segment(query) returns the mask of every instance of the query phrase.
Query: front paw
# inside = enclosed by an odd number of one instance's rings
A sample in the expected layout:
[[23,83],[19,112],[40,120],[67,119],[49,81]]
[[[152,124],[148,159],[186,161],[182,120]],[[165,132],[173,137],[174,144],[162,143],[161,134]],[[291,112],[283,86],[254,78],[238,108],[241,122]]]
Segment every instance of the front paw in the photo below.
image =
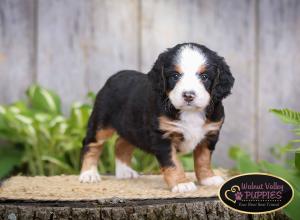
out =
[[89,169],[91,170],[87,170],[82,172],[81,173],[79,177],[79,181],[82,183],[96,183],[100,181],[101,179],[100,175],[97,170],[98,169]]
[[175,186],[170,190],[175,193],[179,192],[180,193],[193,191],[197,190],[197,188],[195,184],[193,183],[195,182],[188,182],[184,183],[180,183]]
[[213,185],[218,186],[224,183],[226,181],[220,176],[214,176],[210,177],[200,180],[200,184],[203,185],[207,186],[211,186]]

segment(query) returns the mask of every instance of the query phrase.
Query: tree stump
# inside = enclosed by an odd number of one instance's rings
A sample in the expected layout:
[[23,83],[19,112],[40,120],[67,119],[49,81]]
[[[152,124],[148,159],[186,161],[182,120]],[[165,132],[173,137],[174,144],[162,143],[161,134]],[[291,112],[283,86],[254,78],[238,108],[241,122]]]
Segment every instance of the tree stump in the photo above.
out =
[[242,214],[225,207],[217,198],[187,198],[165,199],[131,200],[115,198],[111,200],[101,201],[51,201],[29,200],[4,200],[0,201],[0,219],[7,219],[11,220],[20,219],[107,219],[111,220],[128,219],[145,219],[149,220],[160,219],[231,219],[247,220],[258,219],[289,219],[281,212],[277,212],[261,215]]
[[[171,193],[166,187],[160,175],[146,175],[137,179],[125,180],[118,180],[111,176],[103,176],[101,182],[96,184],[82,184],[78,183],[78,176],[31,177],[14,177],[4,182],[0,189],[0,220],[5,219],[13,220],[22,219],[120,219],[230,219],[288,219],[281,211],[262,215],[241,214],[226,207],[217,199],[218,187],[212,187],[198,186],[198,191],[187,193]],[[214,171],[225,178],[228,178],[228,172],[221,170]],[[193,174],[189,172],[188,176],[193,179]]]

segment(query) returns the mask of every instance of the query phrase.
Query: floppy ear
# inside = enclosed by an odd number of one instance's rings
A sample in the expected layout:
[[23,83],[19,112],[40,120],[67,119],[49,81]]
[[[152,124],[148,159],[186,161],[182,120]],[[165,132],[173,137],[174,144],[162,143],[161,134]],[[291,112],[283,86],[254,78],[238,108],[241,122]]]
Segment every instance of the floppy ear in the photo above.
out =
[[215,103],[216,102],[220,101],[226,97],[230,94],[231,94],[231,90],[233,86],[235,78],[233,77],[229,67],[224,60],[224,58],[223,57],[219,57],[218,60],[217,71],[217,75],[213,83],[212,92],[212,99]]
[[155,90],[156,91],[160,94],[162,95],[165,94],[166,88],[166,81],[164,73],[164,67],[167,54],[167,52],[164,52],[160,54],[154,64],[151,70],[148,74],[148,77],[152,83],[153,86]]

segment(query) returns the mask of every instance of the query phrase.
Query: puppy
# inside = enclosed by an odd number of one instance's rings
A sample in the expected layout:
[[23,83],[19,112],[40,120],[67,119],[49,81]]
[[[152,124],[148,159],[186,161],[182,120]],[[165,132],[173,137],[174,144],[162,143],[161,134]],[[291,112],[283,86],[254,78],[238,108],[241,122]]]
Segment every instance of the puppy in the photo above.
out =
[[110,137],[116,132],[119,136],[116,145],[116,178],[134,178],[139,175],[130,166],[132,153],[135,146],[154,155],[159,162],[164,179],[172,192],[184,192],[196,190],[195,184],[186,177],[182,166],[176,156],[177,152],[187,153],[193,152],[196,177],[201,185],[220,185],[224,180],[219,176],[214,175],[211,166],[211,155],[218,140],[220,130],[224,120],[224,109],[221,100],[230,94],[234,79],[227,64],[217,53],[202,45],[194,43],[184,43],[168,49],[159,55],[151,70],[148,74],[130,70],[121,71],[110,77],[97,95],[94,107],[88,123],[87,133],[83,142],[81,174],[79,178],[81,182],[96,182],[100,180],[100,176],[97,170],[97,165],[105,140]]

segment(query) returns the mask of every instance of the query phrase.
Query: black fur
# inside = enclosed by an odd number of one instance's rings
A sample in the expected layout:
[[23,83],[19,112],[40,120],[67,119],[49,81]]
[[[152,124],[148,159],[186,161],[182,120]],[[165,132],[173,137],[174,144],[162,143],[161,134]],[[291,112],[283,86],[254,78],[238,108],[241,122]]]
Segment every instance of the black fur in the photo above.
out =
[[[97,130],[105,128],[112,127],[117,131],[119,135],[136,146],[146,151],[155,155],[162,167],[170,166],[174,165],[170,157],[171,147],[171,140],[162,137],[163,133],[159,129],[159,123],[158,118],[163,115],[173,119],[178,119],[179,112],[171,103],[167,96],[168,92],[172,90],[176,83],[173,78],[174,70],[174,60],[177,50],[185,44],[180,44],[160,54],[149,73],[145,74],[135,71],[127,70],[119,72],[109,78],[104,86],[97,95],[93,111],[88,124],[88,128],[86,137],[83,143],[84,146],[83,151],[88,150],[87,144],[95,141],[95,134]],[[206,110],[206,116],[211,121],[221,121],[224,117],[224,111],[222,103],[222,99],[229,95],[234,82],[228,66],[222,57],[220,57],[214,52],[202,45],[191,43],[192,46],[199,47],[209,60],[208,67],[206,71],[209,78],[205,83],[205,88],[211,95],[211,101]],[[207,134],[206,139],[209,143],[209,148],[213,150],[218,139],[219,132],[212,134]]]

